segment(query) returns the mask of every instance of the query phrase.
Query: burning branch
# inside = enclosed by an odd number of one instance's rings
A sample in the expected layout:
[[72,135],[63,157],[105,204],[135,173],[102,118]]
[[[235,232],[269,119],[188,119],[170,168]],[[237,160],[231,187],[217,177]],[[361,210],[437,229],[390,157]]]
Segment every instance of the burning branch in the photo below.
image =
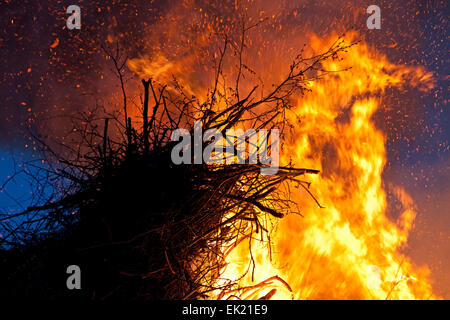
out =
[[[55,264],[54,268],[75,257],[92,270],[102,270],[106,265],[114,275],[112,279],[100,274],[85,290],[101,299],[111,299],[118,295],[136,299],[191,299],[206,298],[213,291],[220,290],[222,297],[229,294],[246,293],[277,281],[290,291],[289,285],[276,276],[250,288],[236,288],[236,282],[217,287],[217,281],[225,265],[226,249],[244,239],[252,239],[254,234],[268,232],[263,220],[266,215],[281,218],[292,211],[290,199],[279,194],[279,187],[289,181],[299,181],[298,176],[319,173],[314,170],[282,165],[276,175],[268,176],[261,175],[260,171],[264,164],[192,164],[174,165],[170,157],[174,142],[168,138],[181,124],[194,131],[194,121],[200,121],[205,130],[216,129],[224,133],[227,129],[249,126],[258,129],[286,126],[285,112],[290,109],[292,96],[309,91],[304,84],[327,73],[319,67],[322,61],[334,58],[349,47],[340,39],[325,52],[312,58],[296,57],[283,80],[266,93],[256,84],[245,93],[240,88],[244,74],[250,70],[243,62],[246,33],[251,28],[243,25],[239,45],[230,49],[237,50],[238,64],[235,88],[230,91],[218,89],[224,76],[223,65],[231,43],[226,36],[209,97],[201,104],[197,98],[186,94],[176,78],[172,83],[161,84],[151,78],[142,80],[144,95],[142,114],[142,128],[137,127],[129,115],[124,77],[126,58],[117,45],[115,52],[103,49],[113,64],[119,81],[123,98],[123,115],[105,115],[96,119],[91,112],[81,133],[79,150],[70,149],[71,159],[64,158],[38,137],[44,151],[57,165],[48,174],[56,181],[65,181],[58,197],[28,208],[16,216],[26,217],[25,222],[0,240],[2,245],[14,243],[15,239],[23,237],[24,247],[16,248],[32,254],[45,246],[52,254],[44,255],[49,265]],[[52,225],[52,232],[45,237],[37,232]],[[4,215],[1,220],[3,230],[9,228]],[[38,225],[32,238],[27,228]],[[268,299],[274,294],[273,289],[260,299]],[[12,253],[1,251],[1,256],[11,258]],[[96,124],[100,119],[103,123],[103,133]],[[110,130],[115,123],[118,129]],[[153,107],[149,117],[151,102]]]

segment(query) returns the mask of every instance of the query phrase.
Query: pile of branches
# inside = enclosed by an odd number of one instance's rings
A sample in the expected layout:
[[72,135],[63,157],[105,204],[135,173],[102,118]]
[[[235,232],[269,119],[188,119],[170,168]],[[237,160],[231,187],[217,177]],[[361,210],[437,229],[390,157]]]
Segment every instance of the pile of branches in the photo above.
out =
[[[142,80],[144,93],[138,121],[129,117],[129,100],[126,94],[124,76],[126,60],[118,47],[114,50],[105,49],[115,68],[123,92],[123,107],[119,116],[111,115],[100,120],[90,115],[83,130],[78,130],[81,142],[71,150],[72,158],[63,158],[46,143],[41,141],[45,153],[55,165],[46,169],[48,181],[63,181],[57,196],[13,216],[5,214],[0,216],[1,226],[4,235],[0,240],[3,247],[0,251],[0,296],[31,296],[46,299],[74,298],[99,300],[198,299],[209,298],[213,292],[235,289],[236,284],[231,282],[218,288],[217,281],[225,264],[225,249],[228,245],[267,231],[266,215],[281,218],[294,210],[295,204],[290,201],[289,195],[281,192],[279,186],[289,181],[308,187],[298,176],[318,171],[288,165],[280,167],[275,175],[261,175],[262,163],[230,164],[174,164],[170,158],[175,142],[171,140],[171,134],[180,127],[188,128],[192,135],[195,121],[200,121],[205,131],[213,128],[225,133],[226,129],[249,126],[257,130],[290,127],[285,114],[290,110],[292,97],[307,91],[305,83],[327,73],[321,69],[321,61],[336,58],[339,52],[348,48],[340,38],[328,51],[311,58],[296,57],[283,80],[266,92],[256,85],[243,95],[239,86],[246,67],[240,62],[234,89],[220,89],[223,76],[223,61],[229,49],[241,56],[244,46],[244,32],[240,47],[234,47],[226,38],[218,63],[214,84],[205,101],[187,95],[175,78],[172,83],[161,84],[151,78]],[[68,290],[66,286],[66,267],[74,264],[80,266],[82,273],[82,290]],[[12,225],[14,219],[21,221]]]

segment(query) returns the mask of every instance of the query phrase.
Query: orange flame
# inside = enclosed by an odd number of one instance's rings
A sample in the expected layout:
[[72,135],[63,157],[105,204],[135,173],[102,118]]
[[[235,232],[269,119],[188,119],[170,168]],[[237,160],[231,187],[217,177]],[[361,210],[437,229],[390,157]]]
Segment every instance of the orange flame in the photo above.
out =
[[[323,65],[325,70],[337,70],[352,66],[350,70],[336,73],[326,79],[310,84],[312,92],[298,99],[291,121],[298,123],[297,116],[301,119],[286,144],[280,163],[287,163],[291,160],[296,165],[321,170],[319,175],[310,177],[311,191],[325,208],[320,208],[295,186],[291,184],[291,197],[302,209],[303,218],[293,214],[281,220],[271,234],[272,248],[272,259],[268,257],[267,243],[253,239],[252,255],[255,262],[254,280],[251,271],[238,282],[241,287],[249,287],[273,276],[279,276],[287,282],[288,286],[276,281],[262,287],[257,294],[242,294],[239,298],[259,298],[276,288],[274,299],[341,299],[426,299],[434,297],[428,278],[428,269],[415,269],[408,258],[399,251],[405,246],[416,215],[412,198],[401,187],[393,187],[393,192],[404,207],[396,222],[387,215],[386,187],[383,183],[382,174],[386,162],[385,135],[373,124],[372,115],[383,106],[380,97],[388,87],[400,88],[408,84],[423,90],[432,89],[431,75],[419,67],[415,68],[391,64],[385,57],[363,43],[355,47],[340,62],[328,61]],[[249,243],[244,241],[227,256],[227,266],[223,271],[220,283],[228,279],[239,279],[246,271],[250,262]],[[311,43],[314,51],[321,52],[331,44],[313,36]]]
[[[292,113],[288,114],[289,120],[296,125],[285,141],[280,160],[281,165],[291,162],[296,166],[321,170],[320,175],[308,177],[311,183],[310,190],[324,208],[319,208],[303,190],[292,183],[289,187],[291,199],[301,208],[303,217],[290,215],[278,221],[269,221],[274,227],[270,233],[270,250],[267,242],[249,238],[252,245],[251,256],[248,241],[242,241],[227,253],[225,267],[217,284],[222,285],[234,279],[244,289],[227,292],[217,292],[213,298],[232,298],[237,296],[242,299],[266,298],[285,299],[420,299],[435,298],[428,277],[428,268],[415,268],[407,256],[400,252],[405,246],[416,215],[413,199],[401,188],[395,186],[391,189],[403,207],[398,219],[394,220],[387,215],[386,187],[382,179],[383,169],[386,163],[385,134],[375,126],[372,117],[385,103],[381,98],[387,88],[401,89],[406,85],[425,91],[433,87],[432,76],[421,67],[411,67],[393,64],[383,55],[364,43],[360,43],[343,56],[342,60],[324,62],[323,68],[330,71],[349,70],[332,73],[324,79],[309,83],[311,92],[299,98]],[[174,74],[179,78],[186,74],[182,66],[190,65],[159,57],[150,64],[148,58],[130,60],[129,67],[141,76],[152,76],[162,80]],[[313,35],[310,41],[313,53],[327,51],[336,35],[324,41]],[[208,91],[203,88],[188,87],[189,80],[183,79],[189,92],[201,98]],[[252,258],[255,268],[246,274]],[[357,33],[348,34],[349,41],[357,38]],[[272,73],[269,78],[278,78]]]

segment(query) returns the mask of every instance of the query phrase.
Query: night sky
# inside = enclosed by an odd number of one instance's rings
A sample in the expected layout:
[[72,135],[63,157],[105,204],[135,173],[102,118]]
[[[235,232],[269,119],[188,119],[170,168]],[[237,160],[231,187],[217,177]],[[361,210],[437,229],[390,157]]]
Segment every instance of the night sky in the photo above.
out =
[[[40,156],[35,150],[30,131],[45,138],[68,136],[75,128],[69,117],[96,104],[108,105],[108,97],[113,99],[118,90],[117,83],[103,57],[101,46],[120,41],[131,59],[158,50],[177,55],[185,52],[188,47],[186,39],[205,30],[204,20],[215,21],[232,16],[233,10],[240,10],[245,1],[136,1],[103,1],[3,0],[0,5],[0,103],[0,187],[13,173],[23,169],[20,163],[39,160]],[[363,39],[385,54],[392,62],[411,65],[421,65],[434,74],[435,88],[426,93],[418,92],[398,93],[390,101],[392,107],[376,115],[376,123],[387,135],[388,164],[383,177],[385,181],[403,186],[415,199],[418,209],[415,228],[410,236],[409,245],[405,250],[419,266],[426,264],[430,267],[436,293],[450,298],[450,196],[449,115],[447,109],[449,80],[448,5],[446,0],[402,1],[299,1],[248,1],[249,16],[261,10],[268,16],[272,16],[283,28],[276,36],[289,38],[289,34],[308,30],[324,36],[334,31],[341,32],[352,28],[359,30]],[[21,175],[0,191],[0,209],[12,212],[26,206],[33,189],[26,177]],[[65,21],[68,16],[65,12],[67,5],[78,4],[82,11],[82,30],[67,30]],[[376,4],[382,9],[382,30],[367,30],[365,22],[368,16],[365,11],[370,4]],[[199,18],[200,8],[209,18]]]

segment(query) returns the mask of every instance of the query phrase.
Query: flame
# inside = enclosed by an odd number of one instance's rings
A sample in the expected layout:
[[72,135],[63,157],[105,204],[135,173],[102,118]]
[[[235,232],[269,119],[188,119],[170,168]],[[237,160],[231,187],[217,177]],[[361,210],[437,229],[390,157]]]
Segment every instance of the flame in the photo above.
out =
[[[387,214],[387,187],[381,178],[386,161],[386,135],[374,125],[373,115],[380,109],[389,107],[382,98],[387,89],[403,90],[407,85],[426,92],[433,87],[432,75],[422,68],[393,64],[381,53],[363,42],[355,46],[338,61],[325,61],[322,68],[333,72],[325,78],[308,84],[312,92],[298,98],[295,108],[287,117],[295,126],[284,142],[280,164],[292,163],[297,166],[321,170],[319,175],[308,177],[311,184],[310,191],[325,208],[319,208],[303,190],[292,183],[289,187],[291,199],[301,208],[303,217],[292,214],[280,220],[271,219],[266,223],[272,226],[270,233],[263,235],[262,240],[250,234],[238,244],[229,244],[224,247],[226,265],[217,281],[218,286],[236,281],[242,289],[226,292],[215,292],[212,298],[225,298],[256,299],[261,297],[279,299],[423,299],[435,298],[430,284],[428,267],[416,268],[402,250],[406,247],[409,232],[412,228],[416,214],[413,199],[401,188],[393,185],[390,189],[402,205],[402,211],[396,220]],[[188,79],[195,73],[185,69],[196,59],[188,55],[176,62],[162,56],[153,58],[143,57],[131,60],[128,67],[141,76],[151,76],[163,82],[175,75],[191,95],[205,99],[207,88]],[[312,34],[310,41],[312,54],[326,51],[337,36],[332,34],[326,41]],[[346,37],[350,43],[359,36],[354,31]],[[283,76],[279,74],[265,74],[270,80]]]
[[[362,42],[343,57],[343,61],[328,61],[323,65],[325,70],[337,70],[352,66],[350,70],[335,73],[325,79],[310,84],[312,92],[298,99],[291,121],[297,123],[284,148],[281,163],[289,162],[322,171],[319,175],[310,177],[311,191],[324,208],[320,208],[294,185],[290,186],[292,199],[301,207],[303,217],[291,215],[278,222],[272,221],[276,226],[270,234],[272,252],[270,258],[267,241],[251,240],[253,247],[250,255],[248,241],[243,241],[226,257],[227,265],[218,284],[224,283],[228,279],[238,280],[239,286],[255,289],[254,285],[274,276],[278,276],[287,282],[271,281],[250,294],[242,290],[239,297],[244,299],[261,297],[276,288],[275,299],[379,299],[423,299],[434,298],[428,278],[428,268],[415,268],[408,257],[400,252],[405,246],[416,215],[413,199],[401,188],[393,186],[392,191],[402,205],[402,211],[396,220],[387,215],[386,187],[382,178],[383,169],[386,163],[386,135],[376,127],[372,118],[376,111],[385,106],[381,97],[387,88],[401,89],[407,84],[426,91],[432,87],[431,75],[422,68],[391,64],[387,58]],[[326,50],[334,36],[325,41],[312,36],[312,47],[317,53]],[[255,262],[255,269],[240,279],[251,264],[251,255]],[[230,294],[216,297],[234,297]]]

